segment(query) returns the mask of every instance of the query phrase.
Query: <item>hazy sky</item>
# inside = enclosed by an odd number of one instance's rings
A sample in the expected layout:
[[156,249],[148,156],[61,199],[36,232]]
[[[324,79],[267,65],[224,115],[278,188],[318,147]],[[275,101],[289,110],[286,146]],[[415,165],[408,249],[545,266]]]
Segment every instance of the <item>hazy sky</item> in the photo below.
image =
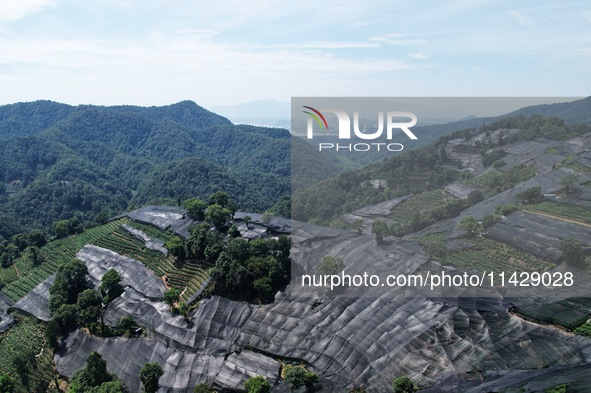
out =
[[591,4],[587,1],[502,1],[486,0],[440,1],[277,1],[218,1],[0,0],[0,104],[46,99],[68,103],[161,105],[189,99],[207,107],[268,99],[287,101],[293,96],[585,96],[591,95]]

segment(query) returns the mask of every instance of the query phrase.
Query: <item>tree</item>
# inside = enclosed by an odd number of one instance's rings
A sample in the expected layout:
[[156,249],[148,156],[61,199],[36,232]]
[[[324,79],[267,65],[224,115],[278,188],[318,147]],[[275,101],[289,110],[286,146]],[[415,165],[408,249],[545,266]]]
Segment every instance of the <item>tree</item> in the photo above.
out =
[[199,383],[201,384],[196,385],[194,389],[193,393],[210,393],[210,390],[207,384],[203,383]]
[[226,251],[229,256],[234,259],[240,262],[244,262],[250,257],[249,242],[242,238],[237,238],[235,239],[231,239],[227,242],[226,247]]
[[469,193],[467,200],[466,200],[468,205],[473,205],[483,200],[484,198],[484,196],[482,192],[477,190]]
[[45,257],[37,246],[30,246],[25,250],[25,254],[31,261],[34,265],[39,265],[45,261]]
[[262,303],[273,302],[273,287],[271,278],[267,277],[261,277],[253,281],[253,288],[257,295],[259,299]]
[[363,226],[363,222],[364,223],[362,219],[356,219],[352,224],[353,229],[357,230],[358,233],[362,233]]
[[320,379],[319,376],[315,373],[308,371],[307,370],[304,376],[304,383],[308,391],[311,391],[316,383],[318,383]]
[[194,220],[203,220],[205,216],[204,213],[207,207],[206,203],[200,199],[196,198],[189,198],[184,203],[184,207],[187,211],[190,218]]
[[137,324],[133,318],[129,316],[126,316],[121,319],[119,323],[119,330],[123,335],[128,336],[132,336],[137,328]]
[[70,222],[67,220],[62,220],[57,222],[54,226],[54,230],[53,231],[56,237],[59,238],[63,238],[69,235],[71,230],[70,226]]
[[14,381],[11,376],[3,372],[1,373],[0,374],[0,393],[13,393],[14,391],[15,385]]
[[15,235],[11,237],[11,243],[13,244],[17,247],[19,251],[23,251],[28,245],[28,237],[24,233],[20,233]]
[[107,223],[109,219],[109,217],[106,212],[101,212],[96,215],[95,219],[98,224],[102,225]]
[[568,388],[568,384],[561,384],[554,386],[546,389],[545,388],[544,393],[567,393],[569,392]]
[[261,376],[256,376],[254,377],[250,377],[244,384],[247,393],[270,393],[271,390],[271,386],[267,379]]
[[575,239],[570,238],[561,240],[560,249],[565,260],[567,264],[577,267],[581,267],[583,262],[583,257],[582,246],[581,242]]
[[215,262],[224,248],[225,244],[222,236],[219,232],[213,231],[208,231],[206,234],[206,245],[203,253],[206,260],[210,262]]
[[13,364],[17,374],[18,374],[19,378],[24,385],[28,387],[30,374],[31,370],[36,367],[35,356],[33,352],[29,350],[25,350],[24,352],[19,352],[13,359]]
[[304,368],[297,366],[291,366],[286,370],[284,379],[285,383],[291,388],[292,392],[297,389],[305,385],[305,376],[306,372]]
[[307,391],[311,391],[313,387],[319,380],[319,376],[315,373],[308,371],[304,368],[299,366],[288,366],[286,370],[284,379],[286,383],[292,390],[292,392],[300,387],[305,386]]
[[475,218],[471,216],[465,216],[460,222],[457,228],[461,230],[465,230],[467,233],[468,237],[472,237],[476,235],[478,233],[479,229],[479,225]]
[[235,224],[233,224],[229,229],[227,234],[232,237],[237,238],[241,236],[240,232]]
[[211,231],[209,225],[204,223],[202,224],[196,225],[189,227],[190,236],[187,243],[188,254],[195,258],[204,258],[204,253],[205,249],[208,244],[208,235]]
[[541,193],[541,187],[537,186],[535,187],[531,187],[517,194],[517,197],[521,203],[527,204],[528,203],[539,203],[545,199]]
[[78,294],[86,288],[86,275],[88,274],[88,270],[84,262],[77,260],[72,260],[65,263],[59,267],[53,285],[49,288],[50,296],[50,312],[54,314],[62,304],[72,304],[76,302]]
[[72,331],[76,329],[78,325],[78,318],[76,305],[70,304],[62,304],[54,314],[54,320],[58,323],[60,327],[60,331],[64,334]]
[[216,204],[222,207],[229,208],[231,207],[231,202],[229,196],[226,192],[218,191],[217,191],[211,195],[209,199],[209,205],[216,205]]
[[389,230],[387,224],[384,222],[379,220],[375,220],[372,224],[372,231],[375,235],[375,240],[377,244],[381,244],[384,238],[385,237],[389,235]]
[[316,270],[316,274],[321,275],[336,275],[341,273],[344,269],[344,263],[342,259],[338,257],[326,256],[321,262]]
[[404,376],[396,378],[393,382],[393,385],[392,385],[394,393],[413,393],[418,391],[418,389],[408,377]]
[[425,250],[428,256],[432,258],[436,258],[442,260],[446,258],[448,251],[442,239],[438,238],[435,241],[428,243]]
[[45,334],[47,338],[49,344],[51,348],[56,349],[58,346],[61,335],[61,331],[59,323],[55,319],[51,319],[48,323],[45,329]]
[[280,235],[276,242],[273,245],[272,250],[277,258],[281,261],[288,262],[290,254],[292,245],[291,238],[285,235]]
[[484,216],[481,223],[484,230],[496,224],[497,220],[497,219],[494,215],[490,214],[488,214]]
[[267,227],[269,226],[272,219],[271,213],[265,212],[262,217],[262,221],[263,225]]
[[181,302],[178,308],[179,314],[183,315],[186,318],[184,319],[188,319],[189,308],[187,304],[185,302]]
[[214,204],[209,206],[205,212],[205,221],[212,225],[217,229],[220,230],[225,226],[227,222],[230,218],[232,214],[229,209],[218,204]]
[[125,387],[116,375],[108,372],[106,360],[97,352],[93,351],[87,358],[86,363],[86,367],[75,372],[70,379],[70,393],[122,393],[126,391]]
[[12,264],[19,256],[20,252],[17,246],[11,243],[4,246],[0,242],[0,259],[2,267],[6,268],[12,265]]
[[110,375],[107,370],[107,365],[106,361],[98,352],[94,351],[88,356],[86,364],[86,373],[89,382],[91,386],[97,386],[105,382],[109,381],[109,377]]
[[249,224],[252,219],[249,215],[247,215],[243,217],[243,219],[245,223],[246,226],[248,227]]
[[139,375],[143,388],[143,393],[156,393],[160,387],[159,382],[160,377],[164,374],[162,367],[158,363],[154,362],[152,363],[146,363],[143,367]]
[[220,254],[211,272],[211,275],[215,283],[216,292],[221,293],[228,293],[231,291],[235,292],[246,287],[247,269],[242,264],[231,257],[225,252],[225,251]]
[[254,239],[249,242],[249,251],[252,256],[260,257],[264,257],[270,254],[270,245],[266,240],[260,239]]
[[113,381],[105,382],[98,386],[92,387],[85,392],[87,393],[126,393],[127,390],[121,380],[118,379]]
[[124,292],[124,287],[120,284],[121,280],[121,276],[115,269],[109,269],[103,276],[99,288],[104,297],[105,302],[108,303],[119,296]]
[[44,246],[47,242],[47,236],[44,231],[38,230],[33,230],[29,233],[28,240],[29,245],[33,246],[40,247]]
[[562,177],[561,183],[564,187],[564,189],[567,194],[571,194],[574,190],[575,185],[576,185],[579,180],[579,176],[574,172],[571,172],[563,178]]
[[164,293],[164,298],[167,303],[172,307],[174,303],[178,302],[180,297],[180,294],[178,290],[174,288],[171,288],[165,292]]
[[92,331],[96,331],[96,323],[102,316],[102,299],[99,293],[91,289],[86,289],[78,295],[78,299],[76,305],[79,320],[82,326],[87,326]]
[[185,241],[180,237],[179,236],[175,236],[170,239],[170,240],[166,242],[165,246],[172,255],[178,258],[184,258],[186,253]]

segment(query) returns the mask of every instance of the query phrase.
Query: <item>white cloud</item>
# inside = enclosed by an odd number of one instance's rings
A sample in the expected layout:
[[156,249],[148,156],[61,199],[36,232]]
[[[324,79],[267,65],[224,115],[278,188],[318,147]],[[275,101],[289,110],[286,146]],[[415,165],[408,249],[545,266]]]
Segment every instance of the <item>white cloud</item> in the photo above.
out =
[[[46,98],[73,103],[129,103],[153,105],[188,99],[206,104],[226,104],[272,98],[285,100],[294,95],[328,95],[455,94],[483,94],[576,95],[584,91],[591,67],[591,53],[587,36],[582,33],[591,19],[591,12],[584,1],[538,5],[525,3],[518,6],[496,0],[477,2],[466,0],[430,7],[412,2],[377,0],[369,7],[360,7],[352,1],[327,0],[320,5],[309,0],[278,5],[275,0],[213,2],[110,0],[0,0],[0,103]],[[450,82],[455,74],[462,75],[458,82]],[[54,6],[51,11],[26,17]]]
[[289,43],[273,45],[256,45],[249,47],[253,49],[269,48],[282,49],[280,48],[289,49],[345,49],[368,48],[378,48],[382,45],[374,42],[362,42],[320,41],[315,42],[301,43]]
[[378,36],[370,37],[369,40],[374,41],[384,41],[392,39],[397,39],[401,38],[405,36],[405,34],[399,33],[390,33],[392,34],[387,34],[380,36]]
[[[158,37],[142,43],[112,40],[64,39],[24,39],[0,41],[0,84],[6,87],[0,94],[0,101],[9,102],[47,97],[59,100],[56,94],[77,95],[79,102],[101,103],[116,100],[120,103],[159,104],[189,98],[201,103],[228,104],[271,97],[286,99],[292,95],[333,94],[338,84],[344,95],[352,82],[358,83],[377,74],[386,75],[424,67],[401,59],[372,60],[365,58],[335,56],[323,51],[296,47],[257,51],[240,44],[219,44],[205,37],[179,33],[172,39]],[[18,95],[34,89],[39,92],[36,97],[22,97]],[[336,46],[328,42],[324,46]],[[278,97],[278,85],[282,93]]]
[[411,45],[420,46],[427,46],[427,39],[418,38],[406,38],[407,36],[406,34],[396,33],[387,34],[380,36],[369,37],[370,42],[371,41],[379,42],[385,45],[402,46],[413,46]]
[[431,57],[427,54],[422,52],[418,52],[414,53],[410,53],[408,56],[415,59],[426,60],[424,59],[428,59]]
[[39,12],[56,5],[56,0],[2,0],[0,3],[0,21],[12,21],[24,18],[28,15],[34,13]]
[[512,10],[509,14],[515,18],[516,18],[519,23],[524,26],[531,26],[534,24],[534,20],[528,17],[523,15],[520,11]]

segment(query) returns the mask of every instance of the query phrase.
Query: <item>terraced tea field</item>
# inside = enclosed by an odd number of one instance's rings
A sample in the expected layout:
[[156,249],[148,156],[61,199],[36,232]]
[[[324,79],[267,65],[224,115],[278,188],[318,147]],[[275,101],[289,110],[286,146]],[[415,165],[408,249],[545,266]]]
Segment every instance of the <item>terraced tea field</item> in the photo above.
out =
[[395,207],[389,217],[390,218],[404,225],[412,221],[414,215],[418,212],[424,212],[443,206],[448,200],[441,189],[438,189],[413,195]]
[[563,217],[570,218],[576,221],[580,221],[591,224],[591,210],[587,209],[583,207],[564,203],[550,202],[544,202],[539,204],[524,206],[524,210],[532,212],[538,212],[547,213],[559,217]]
[[570,330],[580,327],[574,333],[585,335],[591,334],[591,330],[586,322],[591,314],[591,298],[571,298],[565,300],[550,304],[534,309],[521,309],[517,306],[514,311],[519,314],[524,316],[544,323],[553,324],[563,327]]
[[[180,298],[184,301],[197,291],[208,276],[207,270],[203,269],[208,266],[194,261],[188,261],[181,263],[174,257],[170,255],[166,257],[160,252],[145,248],[143,243],[125,230],[118,227],[115,231],[91,243],[91,244],[111,250],[119,254],[138,260],[153,271],[159,276],[166,276],[166,283],[170,286],[175,288],[181,291],[185,290]],[[145,228],[135,226],[137,229],[144,230]]]
[[81,234],[68,237],[50,242],[41,248],[41,252],[47,259],[37,267],[25,256],[20,257],[14,264],[7,268],[0,269],[0,282],[3,286],[1,291],[14,301],[18,300],[24,296],[32,289],[51,275],[56,272],[60,265],[69,260],[75,258],[76,253],[85,245],[94,242],[108,235],[119,228],[128,219],[121,219],[85,231]]
[[484,238],[478,237],[470,240],[474,243],[474,247],[469,249],[457,250],[450,250],[445,259],[445,263],[470,271],[471,270],[492,272],[511,272],[518,271],[535,272],[533,271],[541,272],[546,271],[554,267],[554,265],[546,261],[502,243]]
[[176,235],[170,231],[162,231],[150,225],[141,223],[134,221],[130,220],[126,223],[130,226],[134,228],[142,231],[152,238],[158,239],[166,242]]
[[[15,312],[12,314],[16,321],[10,330],[0,336],[0,371],[13,375],[16,383],[15,392],[23,392],[46,391],[45,389],[54,378],[54,374],[52,366],[53,362],[53,355],[52,350],[46,345],[44,334],[45,324],[36,320],[34,317],[23,313]],[[16,377],[17,373],[14,364],[14,360],[17,355],[29,353],[35,356],[35,361],[28,374],[29,379],[28,386],[23,385],[20,379]]]
[[85,231],[84,233],[53,241],[41,248],[42,254],[46,257],[45,261],[38,266],[34,266],[31,260],[24,256],[20,258],[11,266],[0,270],[0,279],[1,291],[11,299],[17,301],[23,297],[38,284],[57,271],[58,267],[66,261],[73,259],[79,250],[87,244],[91,244],[111,250],[119,254],[133,258],[141,262],[160,276],[167,276],[167,284],[183,292],[181,300],[186,300],[197,291],[208,276],[207,269],[209,265],[191,261],[180,264],[171,256],[165,257],[162,253],[146,248],[142,242],[123,229],[121,225],[128,223],[154,237],[158,236],[164,241],[172,235],[147,225],[129,222],[127,218],[123,218]]
[[392,186],[400,184],[408,185],[409,189],[413,192],[421,192],[425,190],[427,185],[430,179],[433,174],[431,171],[423,170],[407,171],[402,168],[397,168],[390,172],[387,176],[389,184]]

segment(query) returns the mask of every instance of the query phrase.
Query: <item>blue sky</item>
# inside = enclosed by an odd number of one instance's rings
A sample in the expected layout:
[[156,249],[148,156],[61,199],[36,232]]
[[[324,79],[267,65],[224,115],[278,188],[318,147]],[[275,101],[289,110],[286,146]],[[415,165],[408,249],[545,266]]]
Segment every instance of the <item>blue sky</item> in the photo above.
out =
[[587,1],[371,1],[229,1],[1,0],[0,9],[0,104],[45,99],[69,103],[160,105],[190,99],[206,107],[270,99],[289,101],[290,96],[586,96],[591,94],[591,4]]

